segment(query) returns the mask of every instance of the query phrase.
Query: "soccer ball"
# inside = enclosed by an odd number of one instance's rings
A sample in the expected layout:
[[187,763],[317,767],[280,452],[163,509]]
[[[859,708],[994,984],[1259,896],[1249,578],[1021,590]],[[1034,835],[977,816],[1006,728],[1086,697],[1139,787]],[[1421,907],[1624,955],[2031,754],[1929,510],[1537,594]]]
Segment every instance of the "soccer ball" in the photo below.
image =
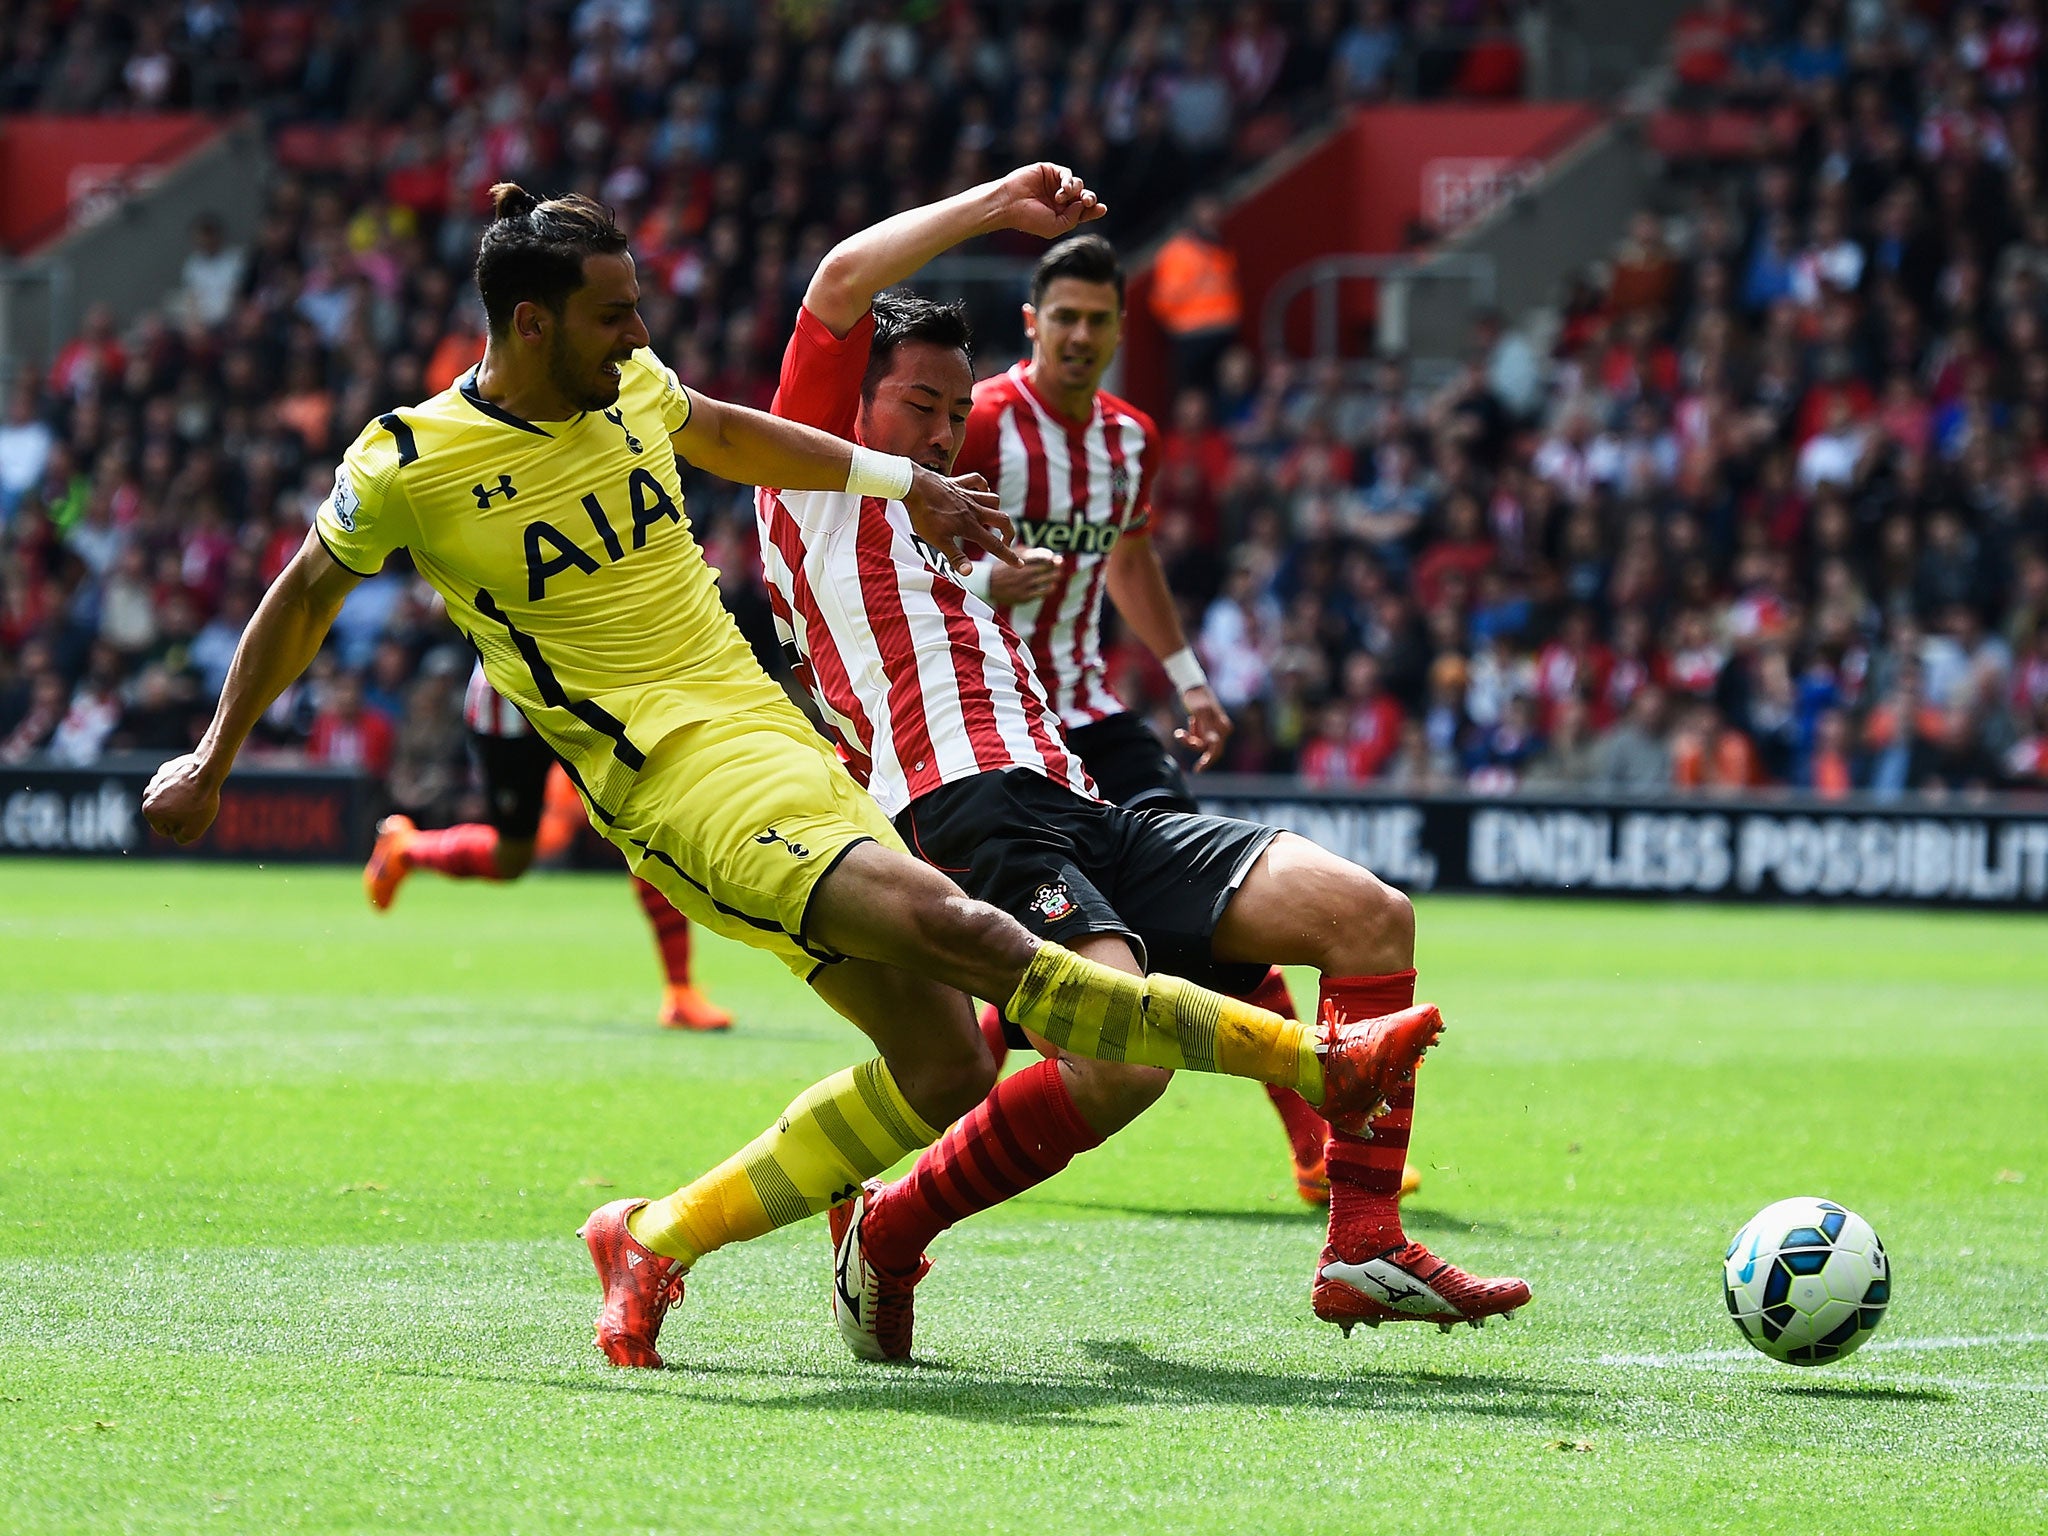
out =
[[1800,1197],[1769,1204],[1734,1236],[1724,1259],[1724,1292],[1728,1310],[1745,1339],[1771,1358],[1797,1366],[1813,1366],[1839,1359],[1859,1349],[1881,1323],[1890,1297],[1890,1265],[1881,1241],[1866,1220],[1835,1203],[1815,1197]]

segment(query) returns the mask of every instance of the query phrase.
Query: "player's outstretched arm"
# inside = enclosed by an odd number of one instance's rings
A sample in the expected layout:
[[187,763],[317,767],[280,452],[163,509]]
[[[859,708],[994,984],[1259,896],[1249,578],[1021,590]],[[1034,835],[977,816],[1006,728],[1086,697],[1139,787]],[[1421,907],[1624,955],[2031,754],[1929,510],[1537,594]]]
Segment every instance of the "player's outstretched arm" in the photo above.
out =
[[195,751],[162,764],[145,791],[142,810],[152,828],[182,844],[203,835],[218,811],[220,788],[250,730],[280,693],[311,664],[347,595],[361,578],[337,562],[311,530],[304,544],[267,592],[239,641],[213,720]]
[[798,491],[849,491],[903,500],[919,532],[964,573],[969,563],[959,544],[973,544],[1009,564],[1018,560],[1010,545],[1014,530],[1009,518],[999,510],[999,498],[979,475],[946,477],[900,456],[875,453],[805,424],[692,393],[690,417],[670,439],[678,455],[698,467],[735,483]]
[[1167,579],[1149,535],[1126,535],[1115,544],[1108,558],[1106,584],[1110,598],[1129,628],[1165,665],[1188,715],[1188,727],[1176,732],[1176,738],[1198,754],[1196,771],[1207,768],[1220,754],[1232,730],[1231,721],[1189,647]]
[[904,211],[839,242],[821,263],[806,292],[804,306],[838,336],[845,336],[868,310],[875,294],[912,276],[929,261],[966,240],[1007,228],[1055,239],[1108,211],[1074,172],[1063,166],[1043,162],[1018,168],[1006,176],[935,203]]

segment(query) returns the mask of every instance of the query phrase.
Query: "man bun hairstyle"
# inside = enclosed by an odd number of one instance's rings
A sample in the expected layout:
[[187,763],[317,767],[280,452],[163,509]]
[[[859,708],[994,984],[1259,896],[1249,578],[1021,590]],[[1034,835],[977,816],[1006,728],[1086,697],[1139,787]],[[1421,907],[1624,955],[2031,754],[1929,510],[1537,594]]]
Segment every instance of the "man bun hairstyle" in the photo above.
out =
[[1034,270],[1031,286],[1031,301],[1035,309],[1041,302],[1046,290],[1055,279],[1066,277],[1092,283],[1106,283],[1114,286],[1120,311],[1125,300],[1125,276],[1114,246],[1106,238],[1091,232],[1073,234],[1052,246],[1041,256]]
[[904,290],[891,290],[876,295],[871,305],[876,324],[862,386],[863,399],[871,399],[876,385],[887,370],[893,350],[907,342],[921,342],[963,352],[972,360],[972,332],[964,300],[941,303]]
[[474,275],[492,336],[506,335],[518,303],[535,301],[559,316],[569,296],[584,284],[583,263],[588,256],[623,254],[629,243],[609,207],[579,193],[542,200],[514,183],[496,183],[489,191],[493,218],[481,236]]

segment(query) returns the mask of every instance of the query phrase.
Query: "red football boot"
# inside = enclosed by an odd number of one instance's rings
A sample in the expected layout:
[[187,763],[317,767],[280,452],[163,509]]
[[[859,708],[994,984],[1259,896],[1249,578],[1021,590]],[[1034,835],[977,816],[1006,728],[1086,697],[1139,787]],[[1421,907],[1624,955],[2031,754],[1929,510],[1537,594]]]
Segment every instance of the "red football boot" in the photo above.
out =
[[625,1218],[648,1201],[643,1199],[620,1199],[597,1208],[577,1231],[588,1247],[603,1287],[604,1303],[596,1325],[595,1344],[613,1364],[624,1367],[662,1369],[663,1361],[655,1346],[667,1310],[684,1298],[686,1269],[675,1259],[652,1252],[631,1236]]
[[1327,998],[1320,1015],[1318,1052],[1324,1072],[1324,1090],[1320,1113],[1338,1130],[1369,1139],[1369,1121],[1384,1111],[1388,1096],[1399,1083],[1409,1079],[1426,1050],[1438,1040],[1445,1026],[1437,1007],[1425,1003],[1385,1015],[1360,1020],[1341,1017]]
[[1532,1298],[1528,1283],[1516,1278],[1480,1278],[1436,1257],[1425,1245],[1412,1241],[1354,1260],[1344,1260],[1336,1244],[1325,1244],[1311,1296],[1316,1317],[1339,1325],[1347,1336],[1358,1322],[1374,1328],[1384,1321],[1434,1321],[1445,1333],[1461,1322],[1480,1328],[1488,1316],[1509,1317]]
[[914,1287],[931,1270],[930,1260],[923,1255],[908,1275],[886,1273],[868,1260],[862,1245],[862,1226],[869,1207],[883,1187],[879,1180],[868,1180],[859,1196],[832,1207],[827,1218],[834,1255],[832,1314],[844,1341],[856,1357],[872,1361],[904,1360],[910,1356],[914,1322]]

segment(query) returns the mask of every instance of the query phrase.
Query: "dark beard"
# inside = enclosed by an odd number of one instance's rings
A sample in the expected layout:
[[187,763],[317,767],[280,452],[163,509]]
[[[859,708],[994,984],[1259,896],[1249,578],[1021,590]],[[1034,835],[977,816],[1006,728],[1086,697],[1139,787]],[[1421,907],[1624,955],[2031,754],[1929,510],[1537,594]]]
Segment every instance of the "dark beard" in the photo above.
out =
[[617,390],[607,388],[609,381],[601,378],[594,385],[590,379],[577,373],[561,333],[558,329],[550,337],[547,365],[550,385],[579,412],[601,411],[611,405],[617,397]]

